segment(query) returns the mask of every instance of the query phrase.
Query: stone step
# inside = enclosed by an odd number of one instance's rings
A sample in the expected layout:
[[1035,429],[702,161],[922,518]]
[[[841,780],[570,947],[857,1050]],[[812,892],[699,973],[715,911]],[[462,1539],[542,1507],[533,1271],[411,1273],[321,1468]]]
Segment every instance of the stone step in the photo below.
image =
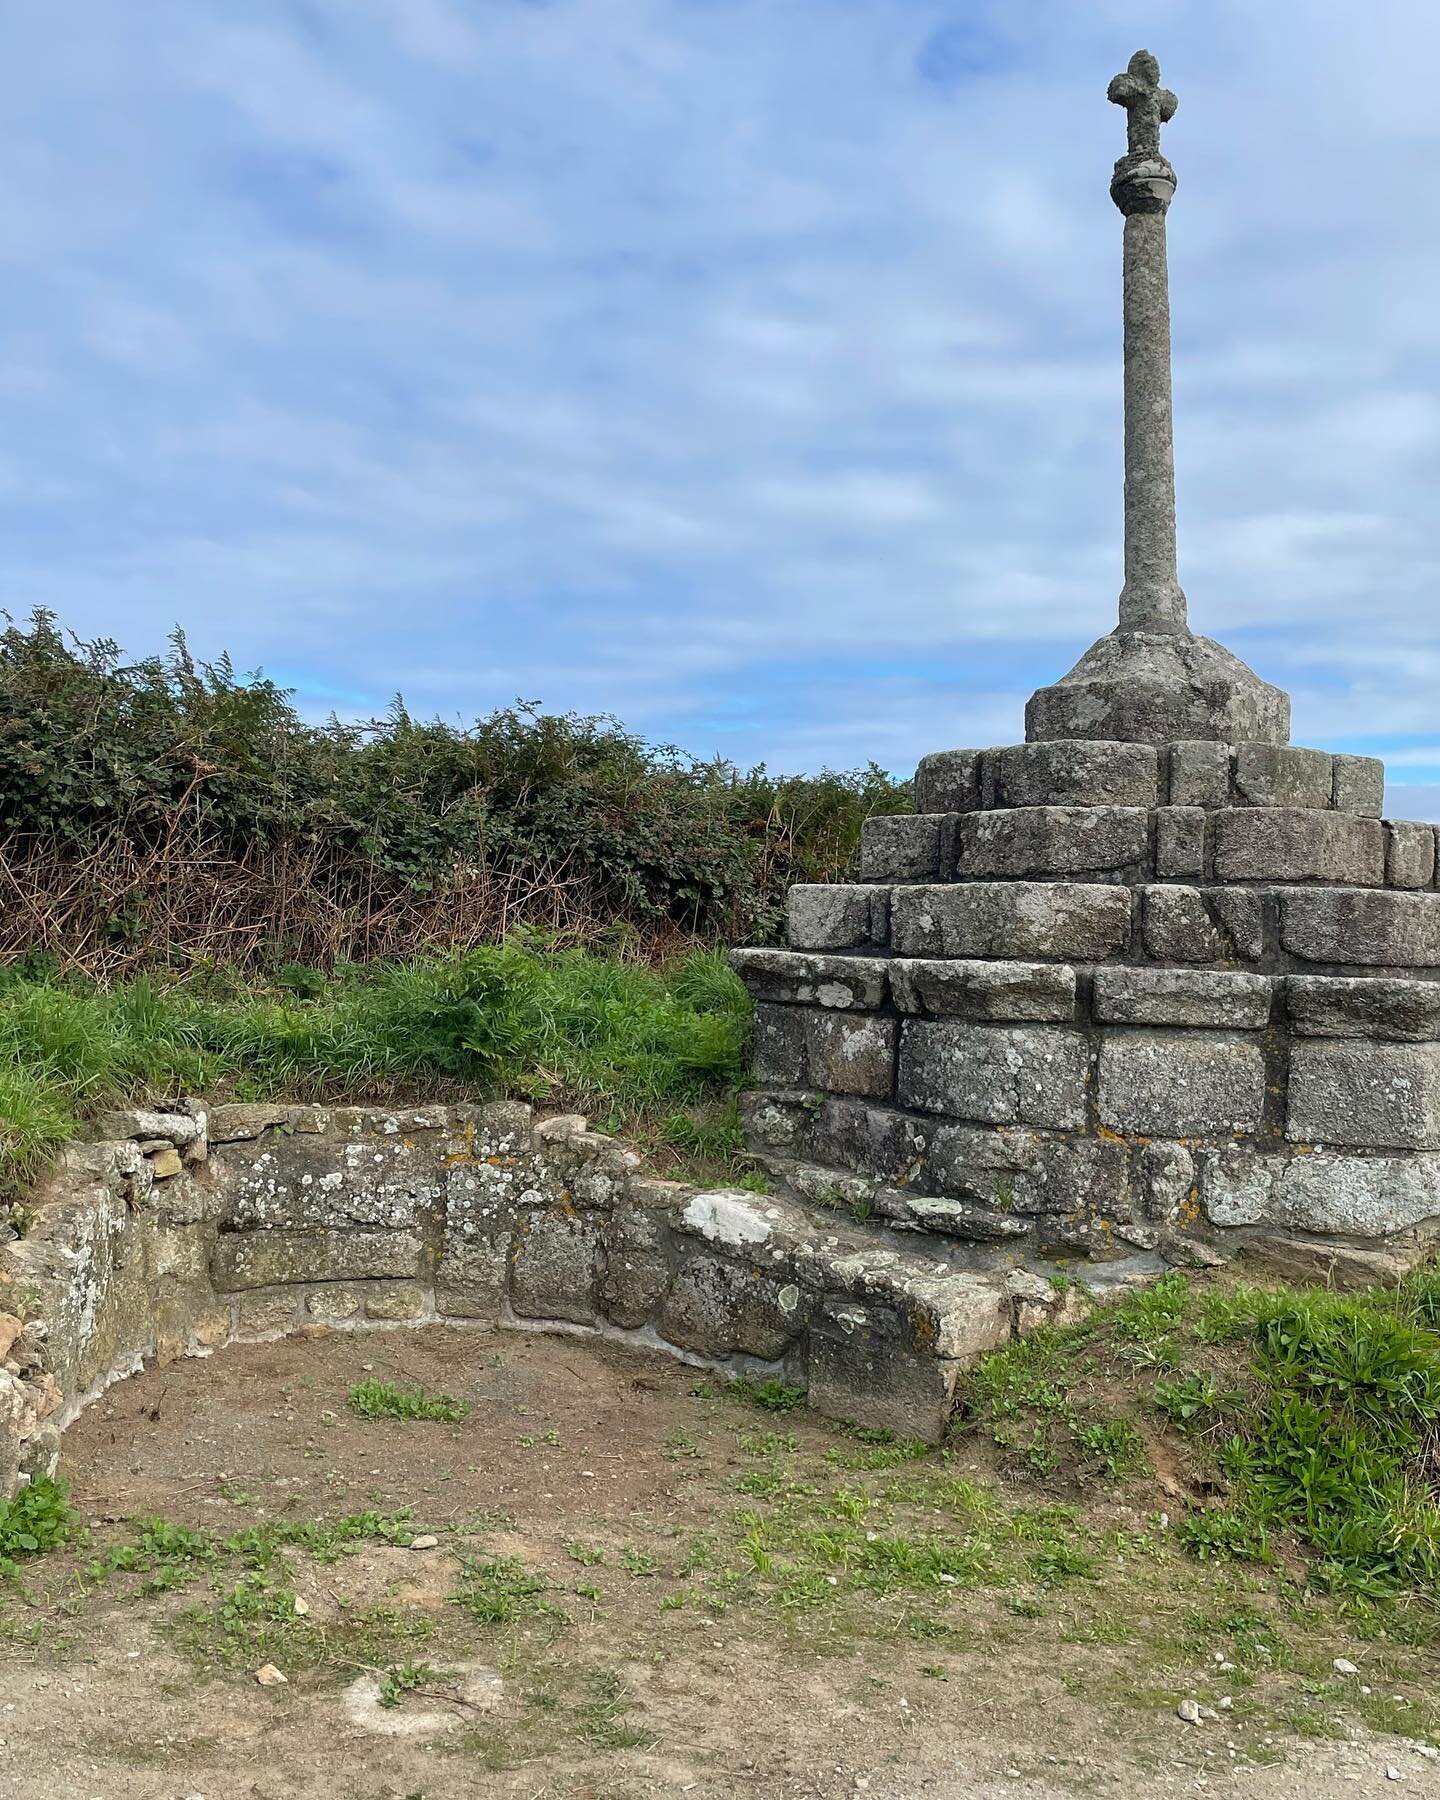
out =
[[906,1246],[884,1227],[814,1210],[789,1194],[761,1196],[735,1189],[696,1192],[673,1218],[674,1228],[695,1234],[721,1256],[744,1258],[771,1282],[781,1280],[780,1305],[808,1311],[791,1362],[807,1385],[810,1406],[826,1416],[927,1441],[939,1441],[949,1423],[959,1377],[983,1354],[1043,1326],[1076,1316],[1077,1307],[1119,1296],[1163,1273],[1164,1263],[1144,1253],[1083,1269],[1083,1288],[1057,1263],[1022,1258],[1000,1246],[963,1246],[926,1237]]
[[881,815],[864,822],[858,871],[863,884],[1064,880],[1137,886],[1148,882],[1307,883],[1423,890],[1436,886],[1436,826],[1363,817],[1319,807],[1228,807],[1035,804],[957,814]]
[[922,758],[915,775],[915,813],[941,815],[1030,806],[1133,807],[1179,806],[1329,809],[1356,816],[1377,817],[1383,812],[1384,766],[1379,759],[1271,743],[1194,740],[1155,746],[1148,743],[1079,739],[1053,739],[995,748],[946,750]]

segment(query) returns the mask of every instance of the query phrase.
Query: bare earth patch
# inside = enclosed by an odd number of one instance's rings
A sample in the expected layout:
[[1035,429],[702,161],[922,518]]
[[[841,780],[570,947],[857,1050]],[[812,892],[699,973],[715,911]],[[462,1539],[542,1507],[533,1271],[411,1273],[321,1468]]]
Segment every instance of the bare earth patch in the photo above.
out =
[[[743,1404],[683,1367],[588,1341],[437,1327],[235,1348],[118,1385],[67,1434],[64,1467],[90,1540],[31,1562],[0,1591],[0,1794],[36,1800],[333,1800],[450,1800],[478,1794],[541,1800],[634,1800],[653,1795],[959,1800],[963,1796],[1238,1792],[1267,1798],[1440,1791],[1440,1764],[1420,1753],[1439,1672],[1434,1644],[1356,1638],[1336,1611],[1277,1590],[1277,1577],[1186,1558],[1168,1540],[1156,1478],[1101,1495],[1082,1513],[998,1483],[969,1439],[945,1455],[849,1435],[795,1410]],[[346,1397],[366,1380],[453,1396],[472,1408],[462,1421],[357,1417]],[[1200,1726],[1176,1718],[1184,1698],[1216,1711]],[[262,1687],[254,1673],[268,1662],[287,1680]]]

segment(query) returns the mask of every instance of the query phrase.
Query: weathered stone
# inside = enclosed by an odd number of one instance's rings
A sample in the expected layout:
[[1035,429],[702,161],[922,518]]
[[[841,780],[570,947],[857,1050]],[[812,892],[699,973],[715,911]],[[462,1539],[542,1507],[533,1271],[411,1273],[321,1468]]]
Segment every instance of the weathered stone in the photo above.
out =
[[422,1247],[418,1235],[405,1231],[295,1230],[277,1229],[223,1233],[216,1241],[209,1260],[212,1284],[221,1292],[291,1283],[326,1282],[389,1276],[413,1276],[418,1270]]
[[1074,968],[1061,964],[924,958],[895,960],[888,964],[896,1007],[906,1013],[961,1016],[976,1019],[1006,1021],[1071,1021],[1076,1013],[1076,977]]
[[1164,1224],[1185,1223],[1196,1208],[1196,1174],[1194,1158],[1184,1145],[1176,1143],[1157,1143],[1146,1146],[1141,1156],[1141,1177],[1146,1215],[1152,1220]]
[[1427,889],[1434,883],[1436,867],[1436,846],[1435,827],[1429,824],[1406,821],[1386,821],[1384,825],[1385,837],[1385,881],[1388,886],[1405,889]]
[[211,1106],[208,1110],[208,1135],[212,1143],[221,1144],[255,1139],[267,1130],[278,1127],[290,1132],[311,1133],[323,1131],[328,1123],[328,1111],[318,1106],[263,1102],[259,1103],[227,1103]]
[[152,1177],[158,1181],[170,1179],[182,1173],[184,1165],[179,1152],[169,1143],[161,1145],[148,1155]]
[[922,758],[916,770],[914,786],[916,812],[923,814],[953,814],[974,810],[980,803],[981,753],[977,750],[963,749],[933,753]]
[[503,1308],[507,1287],[509,1232],[502,1235],[448,1235],[436,1270],[435,1301],[437,1312],[446,1317],[497,1320]]
[[1376,758],[1348,755],[1336,755],[1333,759],[1333,790],[1331,803],[1335,809],[1360,816],[1379,817],[1384,809],[1385,774],[1383,761]]
[[810,1407],[826,1416],[927,1441],[939,1441],[948,1425],[957,1374],[983,1353],[1009,1340],[1012,1313],[1001,1279],[957,1274],[930,1283],[923,1304],[913,1300],[905,1307],[843,1292],[828,1293],[812,1318],[808,1342],[808,1378]]
[[1287,745],[1244,743],[1235,747],[1234,781],[1237,804],[1265,808],[1331,808],[1333,795],[1333,758],[1324,752]]
[[1440,1039],[1440,982],[1391,977],[1340,977],[1292,976],[1286,981],[1287,1007],[1292,1030],[1302,1036],[1409,1041],[1416,1042]]
[[1263,952],[1263,914],[1261,896],[1254,891],[1178,886],[1154,886],[1143,889],[1143,942],[1148,954],[1160,961],[1199,964],[1257,960]]
[[1270,808],[1223,810],[1212,816],[1214,872],[1220,881],[1331,882],[1378,887],[1384,880],[1384,836],[1378,821],[1328,811]]
[[986,777],[992,793],[990,804],[997,808],[1052,807],[1132,807],[1144,809],[1156,806],[1158,795],[1158,752],[1148,744],[1053,740],[1001,748],[986,754]]
[[1261,975],[1184,969],[1116,966],[1095,971],[1092,1010],[1097,1023],[1114,1024],[1190,1026],[1258,1030],[1270,1023],[1271,980]]
[[639,1164],[639,1156],[616,1139],[602,1133],[572,1130],[554,1141],[543,1145],[534,1170],[517,1158],[512,1193],[523,1208],[541,1205],[558,1190],[561,1202],[597,1212],[609,1212],[626,1198],[632,1169]]
[[294,1287],[246,1291],[237,1300],[237,1332],[243,1337],[264,1337],[287,1332],[297,1323],[300,1301],[300,1291]]
[[805,1144],[822,1103],[820,1097],[800,1091],[747,1090],[738,1095],[738,1104],[745,1141],[748,1148],[776,1152],[795,1152]]
[[344,1324],[362,1316],[364,1302],[360,1291],[349,1285],[333,1284],[311,1290],[306,1296],[305,1309],[308,1316],[327,1324]]
[[886,1194],[899,1205],[889,1216],[898,1217],[925,1230],[971,1242],[996,1242],[1028,1236],[1030,1229],[1028,1222],[989,1207],[965,1201],[910,1193],[904,1190],[890,1189]]
[[1272,1277],[1339,1290],[1392,1286],[1433,1253],[1434,1237],[1425,1233],[1403,1233],[1372,1246],[1288,1234],[1267,1230],[1249,1236],[1238,1246],[1244,1260]]
[[1115,1130],[1149,1136],[1184,1137],[1258,1130],[1261,1122],[1265,1095],[1264,1061],[1260,1047],[1251,1040],[1198,1031],[1176,1032],[1111,1032],[1102,1041],[1098,1064],[1098,1106],[1101,1123]]
[[1209,1158],[1202,1176],[1200,1195],[1204,1214],[1212,1224],[1222,1227],[1248,1226],[1265,1219],[1276,1180],[1284,1167],[1284,1159],[1264,1156],[1248,1149]]
[[862,882],[930,881],[947,879],[953,872],[955,856],[955,819],[953,815],[875,815],[863,821],[860,854],[860,874]]
[[949,885],[902,888],[895,891],[893,915],[894,948],[903,956],[944,957],[1037,958],[1050,961],[1099,961],[1129,946],[1131,923],[1130,891],[1120,886],[1061,882],[972,882]]
[[777,1281],[757,1269],[712,1255],[700,1254],[686,1258],[664,1299],[657,1329],[667,1342],[717,1360],[738,1353],[769,1361],[777,1361],[805,1327],[814,1296],[794,1284]]
[[1386,1236],[1440,1217],[1440,1155],[1369,1156],[1327,1151],[1293,1157],[1276,1179],[1271,1215],[1276,1223],[1290,1228],[1320,1233],[1337,1232],[1369,1237]]
[[1229,744],[1245,741],[1284,743],[1289,736],[1289,696],[1263,682],[1236,657],[1214,640],[1185,633],[1153,633],[1122,628],[1098,640],[1060,682],[1037,691],[1026,705],[1026,740],[1089,738],[1163,745],[1203,738]]
[[821,1163],[835,1167],[853,1169],[887,1182],[915,1180],[922,1167],[930,1126],[892,1108],[874,1105],[863,1101],[830,1097],[817,1107],[800,1107],[804,1123],[788,1147]]
[[1440,1044],[1311,1039],[1294,1043],[1290,1060],[1286,1136],[1293,1141],[1413,1149],[1440,1147]]
[[420,1319],[425,1315],[427,1304],[425,1290],[416,1283],[387,1283],[370,1284],[363,1290],[364,1315],[367,1320],[387,1322],[407,1322]]
[[787,942],[794,949],[831,950],[855,948],[887,942],[888,889],[860,884],[797,884],[790,887],[787,898]]
[[[667,1233],[663,1216],[656,1210],[634,1207],[624,1209],[606,1236],[604,1268],[600,1291],[603,1311],[612,1324],[627,1329],[637,1329],[646,1323],[670,1287],[671,1271],[665,1248]],[[669,1183],[678,1198],[685,1191]]]
[[806,1078],[810,1084],[834,1093],[885,1098],[893,1092],[897,1020],[884,1016],[810,1012],[805,1013]]
[[517,1228],[512,1246],[510,1301],[515,1314],[526,1318],[551,1319],[584,1324],[594,1323],[598,1313],[599,1233],[594,1220],[557,1209],[533,1215]]
[[1217,808],[1231,805],[1231,754],[1228,744],[1201,740],[1172,744],[1169,753],[1169,801],[1173,807]]
[[740,949],[731,952],[730,962],[749,990],[758,1000],[809,1004],[838,1009],[873,1009],[883,1004],[887,994],[889,961],[881,958],[810,953],[775,949]]
[[981,1129],[974,1126],[939,1124],[934,1126],[926,1165],[925,1184],[941,1192],[1022,1216],[1100,1212],[1115,1217],[1127,1217],[1131,1210],[1127,1146],[1114,1140],[1095,1137],[1064,1138],[1026,1129]]
[[1154,871],[1158,879],[1168,881],[1201,881],[1205,878],[1206,812],[1203,808],[1171,806],[1157,809]]
[[759,1003],[755,1009],[752,1033],[752,1061],[756,1079],[763,1083],[785,1086],[806,1086],[810,1083],[805,1009],[770,1003]]
[[1090,1056],[1087,1043],[1080,1033],[1052,1027],[986,1025],[960,1021],[911,1019],[903,1025],[897,1091],[901,1104],[962,1119],[998,1124],[1024,1123],[1055,1128],[1076,1128],[1084,1124],[1084,1091]]
[[1284,889],[1280,892],[1280,938],[1284,949],[1305,960],[1337,965],[1381,966],[1391,968],[1440,967],[1440,897],[1406,892]]
[[1142,808],[1111,806],[1076,807],[1033,806],[1002,811],[981,812],[963,816],[960,821],[959,870],[965,878],[1020,880],[1039,875],[1083,875],[1092,873],[1143,869],[1149,854],[1149,814]]
[[423,1212],[439,1206],[443,1177],[433,1147],[416,1145],[402,1136],[354,1136],[339,1142],[332,1136],[268,1135],[228,1147],[220,1219],[225,1228],[242,1231],[272,1227],[325,1228],[353,1225],[376,1229],[413,1228]]
[[130,1139],[162,1142],[179,1148],[192,1142],[203,1133],[200,1122],[191,1114],[140,1109],[127,1109],[107,1112],[101,1115],[89,1129],[94,1136],[103,1139]]

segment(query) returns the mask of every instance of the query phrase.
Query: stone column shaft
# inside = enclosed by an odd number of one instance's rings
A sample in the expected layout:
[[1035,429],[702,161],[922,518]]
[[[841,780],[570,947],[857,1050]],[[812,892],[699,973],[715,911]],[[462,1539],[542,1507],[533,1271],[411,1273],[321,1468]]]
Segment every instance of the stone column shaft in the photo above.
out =
[[1124,503],[1124,586],[1120,596],[1120,630],[1178,633],[1187,630],[1186,603],[1177,578],[1170,338],[1165,212],[1132,210],[1125,218],[1123,263],[1125,496]]

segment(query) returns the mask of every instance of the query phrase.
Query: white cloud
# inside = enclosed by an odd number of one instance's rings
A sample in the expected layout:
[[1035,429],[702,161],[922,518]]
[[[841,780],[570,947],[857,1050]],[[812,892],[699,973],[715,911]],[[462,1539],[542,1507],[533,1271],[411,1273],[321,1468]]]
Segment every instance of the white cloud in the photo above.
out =
[[1182,568],[1194,619],[1295,692],[1297,737],[1359,745],[1434,737],[1440,566],[1440,352],[1431,317],[1440,273],[1440,121],[1396,74],[1440,56],[1440,9],[1410,0],[1358,14],[1341,0],[1001,5],[1000,0],[708,0],[139,0],[74,21],[41,0],[18,0],[5,24],[13,103],[1,128],[8,449],[0,458],[10,609],[46,603],[77,628],[151,650],[178,619],[201,649],[283,671],[317,712],[343,694],[359,712],[403,686],[413,709],[472,714],[524,692],[553,707],[613,710],[657,737],[783,764],[911,762],[928,747],[1017,736],[1023,699],[1112,623],[1119,580],[1119,222],[1105,189],[1124,126],[1103,88],[1139,42],[1150,41],[1182,103],[1166,141],[1181,175],[1171,226]]

